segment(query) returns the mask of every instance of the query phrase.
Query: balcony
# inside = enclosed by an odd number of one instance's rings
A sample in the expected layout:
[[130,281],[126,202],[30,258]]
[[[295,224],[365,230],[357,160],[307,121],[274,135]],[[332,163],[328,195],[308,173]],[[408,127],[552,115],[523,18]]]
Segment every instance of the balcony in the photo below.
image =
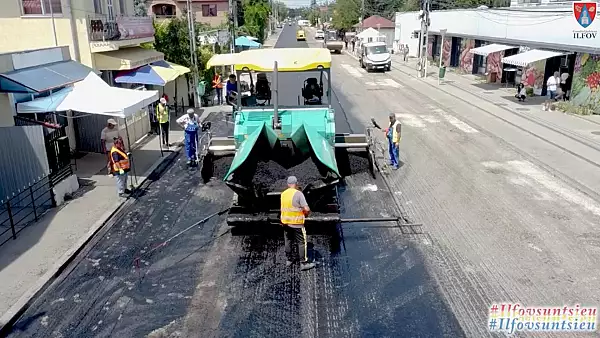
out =
[[111,51],[117,50],[122,47],[139,45],[140,43],[154,42],[154,29],[151,17],[139,17],[121,16],[114,18],[104,15],[94,15],[88,17],[88,33],[91,51],[93,53]]

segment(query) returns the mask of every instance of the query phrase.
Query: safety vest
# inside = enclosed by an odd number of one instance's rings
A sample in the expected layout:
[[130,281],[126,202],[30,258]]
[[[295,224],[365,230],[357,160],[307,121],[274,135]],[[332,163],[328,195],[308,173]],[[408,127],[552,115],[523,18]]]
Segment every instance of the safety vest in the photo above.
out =
[[213,79],[213,88],[223,88],[222,79],[221,81],[221,76],[214,75],[216,76]]
[[[159,123],[164,123],[169,122],[169,117],[168,106],[160,104],[159,103],[156,107],[156,115]],[[161,113],[159,108],[162,106],[164,109],[165,110]]]
[[302,208],[296,207],[293,206],[293,200],[294,194],[298,192],[298,190],[291,188],[287,188],[281,195],[281,221],[283,224],[296,225],[304,225],[305,217]]
[[[121,169],[127,172],[130,168],[130,162],[126,153],[125,153],[116,147],[114,145],[111,149],[110,154],[110,159],[112,164],[112,168],[113,172],[118,173]],[[117,153],[120,157],[120,160],[115,162],[113,158],[113,153]]]
[[401,132],[399,132],[397,131],[397,127],[399,124],[401,128],[401,125],[399,121],[395,121],[393,125],[392,126],[388,128],[387,134],[388,138],[391,138],[392,142],[395,143],[399,143],[401,139]]

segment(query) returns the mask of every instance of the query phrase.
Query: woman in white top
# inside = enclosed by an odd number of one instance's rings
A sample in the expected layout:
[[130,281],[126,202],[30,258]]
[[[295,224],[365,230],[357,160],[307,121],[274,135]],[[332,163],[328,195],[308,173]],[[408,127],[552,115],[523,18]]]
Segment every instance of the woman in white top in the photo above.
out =
[[559,72],[555,72],[553,76],[549,77],[546,83],[548,95],[549,96],[551,100],[556,100],[556,96],[557,86],[559,83],[558,76]]

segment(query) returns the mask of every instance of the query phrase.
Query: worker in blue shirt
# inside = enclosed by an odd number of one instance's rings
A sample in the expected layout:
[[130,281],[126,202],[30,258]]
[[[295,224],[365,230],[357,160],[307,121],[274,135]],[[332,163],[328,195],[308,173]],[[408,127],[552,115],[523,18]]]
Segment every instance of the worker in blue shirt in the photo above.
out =
[[235,74],[231,74],[226,84],[226,99],[228,104],[235,104],[237,93],[238,95],[238,87]]
[[[197,161],[196,152],[198,140],[198,132],[200,128],[200,121],[199,117],[195,112],[193,108],[188,109],[186,114],[177,119],[177,123],[184,129],[185,133],[185,145],[186,153],[188,160],[188,166]],[[202,109],[200,109],[200,113],[202,113]]]

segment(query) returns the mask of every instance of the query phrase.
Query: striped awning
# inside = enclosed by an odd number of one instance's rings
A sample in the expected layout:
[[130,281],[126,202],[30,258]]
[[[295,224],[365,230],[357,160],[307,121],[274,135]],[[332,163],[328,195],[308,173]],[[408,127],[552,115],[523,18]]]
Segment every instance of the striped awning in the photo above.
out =
[[525,67],[528,65],[537,61],[544,60],[550,58],[567,54],[568,53],[560,52],[542,50],[534,49],[526,52],[506,57],[501,60],[502,63],[509,64],[520,67]]
[[517,48],[514,46],[505,45],[499,44],[491,44],[487,45],[471,49],[468,51],[471,53],[484,56],[485,57],[493,53],[503,51],[508,49]]

